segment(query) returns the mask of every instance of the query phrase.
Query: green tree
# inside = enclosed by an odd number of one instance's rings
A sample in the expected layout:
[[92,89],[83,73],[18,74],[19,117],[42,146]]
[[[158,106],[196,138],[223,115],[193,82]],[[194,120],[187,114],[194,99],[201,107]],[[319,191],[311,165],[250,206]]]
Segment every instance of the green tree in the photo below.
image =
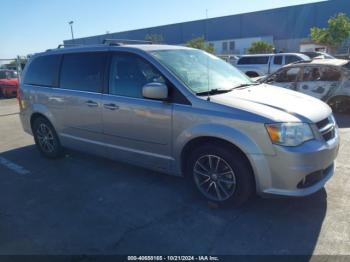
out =
[[273,52],[274,48],[274,46],[264,41],[256,41],[251,44],[251,45],[248,49],[248,53],[251,54],[269,53]]
[[328,20],[328,27],[322,28],[314,27],[310,29],[310,34],[311,38],[314,42],[318,44],[322,44],[327,46],[332,50],[330,51],[335,51],[350,35],[350,18],[346,14],[342,13],[338,13],[338,14]]
[[155,44],[160,44],[164,43],[164,39],[162,35],[158,34],[148,34],[145,36],[145,40],[148,41],[150,41]]
[[199,49],[203,50],[209,53],[214,54],[214,49],[213,45],[209,44],[206,43],[204,37],[197,37],[199,38],[195,38],[187,42],[186,45],[188,47]]

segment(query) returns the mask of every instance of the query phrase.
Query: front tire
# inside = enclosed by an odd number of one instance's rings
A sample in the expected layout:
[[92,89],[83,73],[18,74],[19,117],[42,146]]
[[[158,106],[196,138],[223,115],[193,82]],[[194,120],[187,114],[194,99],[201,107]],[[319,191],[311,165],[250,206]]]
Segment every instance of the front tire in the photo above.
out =
[[186,169],[187,175],[190,175],[195,186],[201,194],[203,196],[208,200],[220,204],[231,204],[235,206],[239,206],[248,200],[253,195],[255,186],[253,175],[251,168],[245,157],[237,150],[224,145],[204,145],[197,148],[191,153],[187,163]]
[[39,117],[34,121],[33,126],[33,133],[35,142],[38,149],[42,155],[48,158],[57,158],[61,156],[62,152],[62,147],[59,140],[56,132],[53,126],[52,125],[46,118],[42,117]]

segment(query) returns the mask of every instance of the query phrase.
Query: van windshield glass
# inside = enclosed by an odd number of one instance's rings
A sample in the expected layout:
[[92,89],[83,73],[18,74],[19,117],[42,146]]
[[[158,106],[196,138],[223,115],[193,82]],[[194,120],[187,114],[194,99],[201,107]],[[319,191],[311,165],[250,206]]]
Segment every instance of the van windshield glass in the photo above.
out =
[[249,78],[233,66],[217,57],[200,50],[186,49],[179,49],[177,50],[165,50],[153,51],[152,55],[160,62],[176,75],[184,84],[194,92],[197,93],[209,92],[213,90],[230,90],[239,86],[253,84]]

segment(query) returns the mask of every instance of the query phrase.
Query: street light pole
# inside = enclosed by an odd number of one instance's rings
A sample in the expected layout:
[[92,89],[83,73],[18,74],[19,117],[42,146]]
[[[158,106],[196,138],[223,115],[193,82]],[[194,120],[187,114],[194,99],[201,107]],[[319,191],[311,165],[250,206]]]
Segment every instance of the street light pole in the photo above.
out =
[[71,22],[68,22],[70,26],[71,32],[72,40],[74,40],[73,27],[73,25],[74,21],[69,21]]

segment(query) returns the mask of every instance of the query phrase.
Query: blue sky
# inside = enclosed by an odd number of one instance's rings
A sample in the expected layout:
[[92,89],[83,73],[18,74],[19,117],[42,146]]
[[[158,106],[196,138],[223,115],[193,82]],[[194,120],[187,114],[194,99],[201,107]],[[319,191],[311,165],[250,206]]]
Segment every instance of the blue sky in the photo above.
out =
[[106,31],[115,32],[167,24],[200,19],[204,19],[207,8],[209,17],[213,17],[262,10],[279,7],[321,1],[319,0],[170,0],[71,0],[13,0],[9,1],[2,1],[1,6],[0,33],[0,58],[11,58],[15,56],[38,52],[55,47],[63,41],[71,37],[68,21],[74,20],[74,33],[76,38],[106,33]]

